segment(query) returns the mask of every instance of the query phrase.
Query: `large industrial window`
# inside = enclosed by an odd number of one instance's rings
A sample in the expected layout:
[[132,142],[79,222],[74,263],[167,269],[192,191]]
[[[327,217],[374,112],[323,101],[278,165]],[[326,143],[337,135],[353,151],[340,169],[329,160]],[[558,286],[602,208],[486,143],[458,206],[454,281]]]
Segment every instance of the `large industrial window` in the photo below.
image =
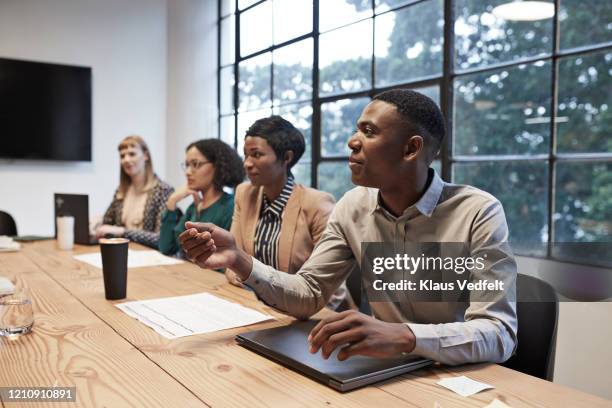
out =
[[[330,192],[338,198],[352,186],[347,161],[349,152],[347,144],[361,110],[377,92],[396,87],[420,90],[439,103],[449,127],[443,150],[433,165],[445,180],[474,185],[493,194],[503,203],[510,229],[510,238],[518,254],[542,257],[556,257],[552,242],[612,242],[612,9],[606,1],[594,0],[519,1],[505,0],[219,0],[219,137],[242,151],[245,130],[257,119],[274,113],[282,115],[303,131],[309,147],[293,172],[299,182]],[[571,261],[592,264],[612,264],[612,250],[607,255],[573,254]]]

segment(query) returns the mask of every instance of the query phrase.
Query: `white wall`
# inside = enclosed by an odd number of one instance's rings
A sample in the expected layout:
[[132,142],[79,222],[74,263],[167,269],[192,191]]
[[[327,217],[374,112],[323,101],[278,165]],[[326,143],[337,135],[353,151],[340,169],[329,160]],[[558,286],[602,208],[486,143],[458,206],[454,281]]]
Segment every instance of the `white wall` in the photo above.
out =
[[113,192],[118,183],[119,171],[117,147],[119,140],[126,135],[134,133],[143,135],[151,149],[156,171],[165,175],[166,89],[166,27],[167,7],[166,0],[1,0],[0,5],[0,56],[4,57],[93,67],[92,163],[65,163],[0,160],[0,209],[10,212],[16,219],[20,234],[53,234],[53,192],[89,193],[91,213],[102,213],[111,201]]
[[218,134],[217,121],[217,1],[187,0],[170,0],[168,4],[168,89],[167,148],[166,157],[168,170],[167,174],[168,180],[175,187],[185,183],[185,176],[178,164],[185,159],[185,149],[188,144],[201,138],[216,138]]
[[556,288],[561,293],[559,308],[557,340],[553,381],[558,383],[606,398],[612,399],[612,369],[609,365],[612,361],[612,349],[609,345],[612,338],[612,298],[598,302],[580,302],[575,300],[592,300],[609,295],[612,284],[612,274],[610,269],[580,266],[548,260],[524,257],[517,257],[518,272],[542,278]]
[[554,382],[574,388],[612,400],[612,350],[610,343],[612,336],[612,301],[596,303],[561,302],[559,306],[559,320],[554,378]]

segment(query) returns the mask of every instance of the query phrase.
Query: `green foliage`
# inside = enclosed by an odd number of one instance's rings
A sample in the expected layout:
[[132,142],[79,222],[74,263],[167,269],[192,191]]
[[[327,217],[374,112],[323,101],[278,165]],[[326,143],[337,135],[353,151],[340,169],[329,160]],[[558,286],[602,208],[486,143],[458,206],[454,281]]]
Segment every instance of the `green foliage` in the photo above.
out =
[[[612,222],[612,175],[611,166],[601,165],[595,172],[592,182],[592,190],[596,193],[590,195],[587,200],[587,204],[590,206],[591,220],[610,222]],[[608,231],[608,235],[612,233],[612,231]]]
[[588,45],[604,43],[612,40],[612,8],[609,1],[601,0],[561,0],[559,17],[561,33],[560,43],[561,49],[566,49]]
[[609,90],[611,82],[612,52],[608,51],[563,59],[559,63],[559,101],[557,113],[560,121],[558,125],[558,151],[562,153],[583,152],[612,152],[612,139],[609,134],[612,127],[612,103]]
[[[555,188],[555,233],[551,241],[610,241],[612,213],[612,169],[610,163],[576,162],[558,162],[555,175],[555,186],[548,186],[548,162],[544,160],[512,162],[492,162],[454,165],[454,181],[475,185],[495,195],[504,205],[512,240],[522,253],[544,254],[543,247],[534,244],[548,241],[548,190]],[[550,147],[550,124],[552,92],[552,64],[548,61],[456,77],[454,83],[454,155],[548,154]],[[561,58],[558,71],[558,134],[557,149],[559,153],[612,152],[610,90],[612,70],[612,51]],[[542,55],[547,57],[552,51],[552,19],[529,22],[515,22],[496,19],[492,13],[493,8],[508,0],[456,0],[455,5],[455,69],[460,70]],[[377,22],[393,24],[388,41],[387,54],[377,56],[375,63],[377,86],[409,82],[421,77],[440,74],[442,66],[443,0],[429,0],[399,11],[377,17]],[[563,48],[600,43],[612,40],[612,9],[608,2],[596,0],[562,0],[560,16],[561,31],[560,40]],[[346,143],[366,100],[353,103],[336,102],[322,106],[322,154],[328,156],[347,155]],[[320,69],[320,87],[323,94],[371,88],[371,62],[369,58],[358,58],[346,61],[337,61]],[[276,64],[274,68],[275,99],[277,89],[285,91],[284,101],[309,100],[312,96],[312,68],[299,64],[286,65]],[[253,107],[271,102],[269,65],[240,70],[240,97]],[[319,165],[319,187],[332,192],[338,197],[352,185],[346,162]],[[344,0],[360,11],[372,6],[370,0]],[[398,0],[378,0],[377,4],[392,7],[398,4]],[[354,47],[359,44],[337,44]]]

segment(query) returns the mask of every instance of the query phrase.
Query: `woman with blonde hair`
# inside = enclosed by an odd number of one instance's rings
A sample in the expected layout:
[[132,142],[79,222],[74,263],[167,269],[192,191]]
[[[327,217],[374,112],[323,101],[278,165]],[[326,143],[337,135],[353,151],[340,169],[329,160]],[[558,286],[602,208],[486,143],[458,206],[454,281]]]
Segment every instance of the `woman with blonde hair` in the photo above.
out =
[[110,236],[119,237],[125,237],[135,242],[154,248],[158,246],[161,221],[161,213],[165,206],[165,202],[174,190],[171,186],[164,182],[154,173],[151,156],[148,146],[140,136],[132,135],[123,138],[118,147],[120,158],[120,182],[113,199],[103,218],[103,224],[96,229],[96,237]]

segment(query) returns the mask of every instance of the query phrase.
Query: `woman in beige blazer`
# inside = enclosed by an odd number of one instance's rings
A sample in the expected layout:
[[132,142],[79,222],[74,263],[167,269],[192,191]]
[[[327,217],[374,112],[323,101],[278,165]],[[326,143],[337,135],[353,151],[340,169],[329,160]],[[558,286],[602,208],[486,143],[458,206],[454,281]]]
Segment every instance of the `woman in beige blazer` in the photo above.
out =
[[[334,199],[330,194],[295,183],[293,192],[290,196],[283,212],[278,243],[278,270],[293,274],[297,272],[310,255],[325,228],[329,216],[334,206]],[[255,239],[255,231],[263,201],[264,188],[247,182],[238,186],[235,193],[235,200],[231,231],[236,240],[237,246],[254,257]],[[233,277],[233,272],[229,271],[226,275]],[[239,283],[230,278],[231,283]]]
[[[235,200],[231,231],[236,240],[237,246],[260,261],[282,271],[293,274],[297,272],[308,258],[326,226],[327,220],[334,206],[334,199],[330,194],[295,183],[291,169],[304,153],[305,145],[303,134],[289,122],[279,116],[270,116],[256,121],[246,132],[244,148],[244,167],[250,181],[238,186],[235,193]],[[335,309],[346,297],[346,290],[343,286],[334,296],[328,306]],[[226,276],[229,282],[239,287],[243,284],[232,270],[226,268]]]

